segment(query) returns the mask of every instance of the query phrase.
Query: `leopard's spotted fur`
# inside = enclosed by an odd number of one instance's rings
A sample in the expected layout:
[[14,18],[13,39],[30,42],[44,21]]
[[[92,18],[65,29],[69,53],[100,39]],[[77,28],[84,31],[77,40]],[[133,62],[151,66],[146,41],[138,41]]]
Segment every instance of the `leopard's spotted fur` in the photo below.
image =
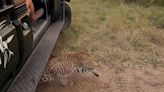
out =
[[44,83],[52,81],[54,79],[60,80],[61,84],[66,85],[68,84],[68,82],[66,78],[74,72],[83,72],[95,70],[92,68],[97,65],[93,60],[92,56],[86,52],[68,52],[62,55],[63,56],[56,57],[50,60],[44,71],[42,76],[40,80],[40,82]]

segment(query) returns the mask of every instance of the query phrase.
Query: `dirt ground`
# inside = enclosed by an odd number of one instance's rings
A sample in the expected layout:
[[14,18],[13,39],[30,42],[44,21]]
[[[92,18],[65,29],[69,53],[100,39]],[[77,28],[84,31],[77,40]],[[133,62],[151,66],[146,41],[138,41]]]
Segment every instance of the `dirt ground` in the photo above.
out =
[[100,77],[96,77],[89,73],[79,74],[73,74],[70,78],[74,83],[74,85],[70,87],[62,86],[58,83],[54,81],[48,84],[44,85],[39,85],[39,86],[36,92],[164,92],[164,77],[161,76],[164,76],[164,70],[163,68],[159,69],[153,69],[152,67],[146,68],[148,69],[126,68],[117,67],[113,68],[110,68],[105,65],[100,65],[97,69],[100,75]]

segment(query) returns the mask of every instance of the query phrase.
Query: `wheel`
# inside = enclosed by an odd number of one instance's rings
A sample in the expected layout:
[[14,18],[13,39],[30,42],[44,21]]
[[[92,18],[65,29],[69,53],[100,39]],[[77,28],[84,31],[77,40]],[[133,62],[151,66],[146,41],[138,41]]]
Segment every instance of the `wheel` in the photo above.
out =
[[66,30],[70,25],[72,17],[72,14],[71,9],[69,5],[65,3],[65,22],[62,29],[62,32]]

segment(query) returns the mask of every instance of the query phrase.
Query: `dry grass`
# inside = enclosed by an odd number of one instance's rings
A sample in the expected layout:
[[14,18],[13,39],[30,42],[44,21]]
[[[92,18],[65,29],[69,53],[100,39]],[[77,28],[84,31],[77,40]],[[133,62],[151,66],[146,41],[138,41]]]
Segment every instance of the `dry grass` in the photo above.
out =
[[71,0],[71,5],[73,13],[73,18],[72,23],[69,29],[60,36],[55,49],[55,54],[60,54],[66,51],[78,51],[82,49],[86,49],[91,53],[95,55],[98,62],[103,62],[110,66],[114,65],[132,66],[130,65],[140,66],[151,65],[155,67],[164,67],[164,28],[163,30],[164,22],[164,8],[158,6],[154,6],[146,7],[130,4],[129,5],[116,2],[113,0],[90,0],[86,1],[82,0]]

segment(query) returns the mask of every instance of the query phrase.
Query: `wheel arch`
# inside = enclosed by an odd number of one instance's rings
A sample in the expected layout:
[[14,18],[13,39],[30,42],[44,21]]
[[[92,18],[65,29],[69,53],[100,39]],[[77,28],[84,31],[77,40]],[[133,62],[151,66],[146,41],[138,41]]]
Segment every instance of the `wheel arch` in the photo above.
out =
[[70,0],[66,0],[64,1],[70,2]]

